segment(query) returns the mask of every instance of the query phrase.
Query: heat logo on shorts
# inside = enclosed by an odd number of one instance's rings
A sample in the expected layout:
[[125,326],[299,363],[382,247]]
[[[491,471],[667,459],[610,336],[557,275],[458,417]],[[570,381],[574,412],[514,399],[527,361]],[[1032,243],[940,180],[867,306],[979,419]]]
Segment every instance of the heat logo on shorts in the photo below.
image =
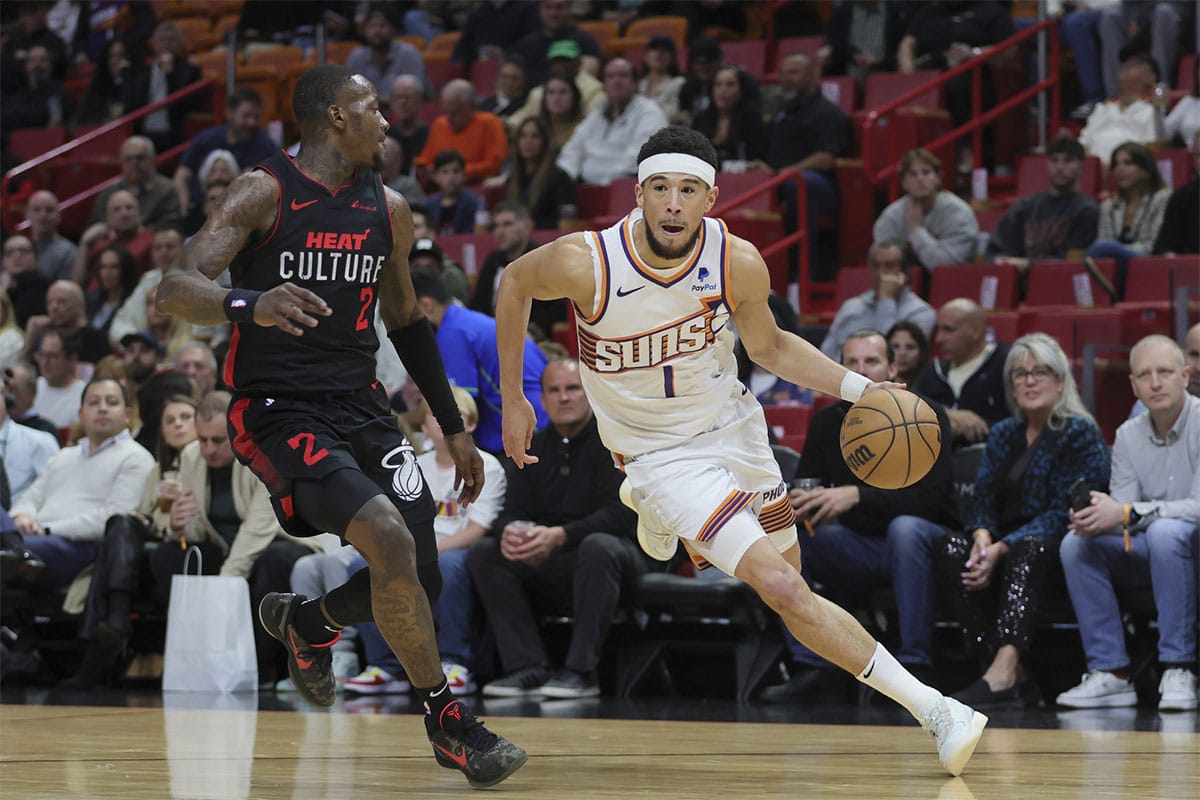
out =
[[393,470],[392,489],[400,499],[407,501],[414,501],[420,497],[424,486],[423,477],[417,464],[413,447],[408,442],[388,452],[381,460],[380,464],[384,469]]

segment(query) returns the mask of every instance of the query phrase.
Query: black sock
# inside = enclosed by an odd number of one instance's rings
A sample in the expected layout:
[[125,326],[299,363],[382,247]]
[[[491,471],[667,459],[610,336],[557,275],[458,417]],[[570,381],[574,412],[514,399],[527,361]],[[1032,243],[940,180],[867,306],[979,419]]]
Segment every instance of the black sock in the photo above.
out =
[[413,686],[414,691],[423,702],[428,714],[440,722],[442,711],[456,700],[448,685],[448,681],[444,678],[436,687],[426,689]]
[[304,601],[297,610],[293,622],[296,631],[309,645],[319,645],[329,643],[340,633],[342,626],[334,624],[322,611],[320,607],[320,598]]

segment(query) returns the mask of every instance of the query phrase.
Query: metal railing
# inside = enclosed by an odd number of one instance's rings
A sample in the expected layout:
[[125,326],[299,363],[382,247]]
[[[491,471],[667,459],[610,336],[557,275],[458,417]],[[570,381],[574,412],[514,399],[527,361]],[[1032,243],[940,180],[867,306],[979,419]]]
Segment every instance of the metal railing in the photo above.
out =
[[713,210],[713,215],[724,215],[757,199],[763,192],[777,191],[778,187],[791,180],[796,184],[796,230],[760,250],[771,273],[771,289],[786,298],[789,281],[788,269],[785,265],[782,276],[777,269],[771,269],[774,259],[784,253],[785,249],[795,245],[798,249],[800,296],[803,305],[811,290],[809,276],[809,235],[806,222],[808,210],[807,188],[801,173],[794,169],[786,169],[760,184],[726,201],[720,201]]
[[[134,123],[152,113],[164,109],[173,104],[212,89],[216,85],[208,79],[202,79],[170,94],[161,100],[154,102],[67,142],[10,170],[0,178],[0,197],[7,199],[11,197],[11,189],[22,176],[33,177],[58,159],[71,156],[91,144],[117,133],[131,131]],[[117,181],[120,177],[119,172],[115,176],[97,185],[66,198],[60,198],[60,211],[64,213],[80,203],[93,200],[103,190]],[[156,167],[170,162],[186,149],[186,142],[158,154],[156,158]],[[14,210],[6,203],[3,213],[7,227],[23,230],[28,227],[28,222],[13,218]],[[212,106],[217,119],[221,118],[223,111],[218,92],[212,92]]]

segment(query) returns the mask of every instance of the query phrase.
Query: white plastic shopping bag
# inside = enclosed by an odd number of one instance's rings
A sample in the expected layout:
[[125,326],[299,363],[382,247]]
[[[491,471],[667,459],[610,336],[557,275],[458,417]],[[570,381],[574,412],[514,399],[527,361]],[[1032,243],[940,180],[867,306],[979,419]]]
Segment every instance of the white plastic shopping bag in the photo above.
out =
[[[173,576],[170,594],[162,687],[164,691],[191,691],[222,692],[256,691],[258,680],[255,646],[253,637],[248,585],[243,578],[202,575],[202,556],[198,548],[192,547],[185,558],[183,574]],[[189,574],[193,552],[196,556],[196,574]]]

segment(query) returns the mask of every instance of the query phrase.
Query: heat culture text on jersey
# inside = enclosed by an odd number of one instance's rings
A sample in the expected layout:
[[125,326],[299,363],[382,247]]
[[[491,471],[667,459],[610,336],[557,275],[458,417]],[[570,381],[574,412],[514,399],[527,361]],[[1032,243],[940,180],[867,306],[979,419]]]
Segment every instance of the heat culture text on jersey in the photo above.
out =
[[291,281],[345,282],[374,285],[386,260],[386,255],[360,252],[371,232],[369,226],[361,234],[312,231],[307,234],[304,251],[283,250],[277,255],[280,280]]
[[580,330],[580,358],[588,366],[601,373],[617,373],[629,370],[655,368],[677,357],[702,350],[714,342],[716,335],[713,324],[720,298],[715,302],[693,315],[670,323],[652,331],[621,339],[598,338],[592,331]]

